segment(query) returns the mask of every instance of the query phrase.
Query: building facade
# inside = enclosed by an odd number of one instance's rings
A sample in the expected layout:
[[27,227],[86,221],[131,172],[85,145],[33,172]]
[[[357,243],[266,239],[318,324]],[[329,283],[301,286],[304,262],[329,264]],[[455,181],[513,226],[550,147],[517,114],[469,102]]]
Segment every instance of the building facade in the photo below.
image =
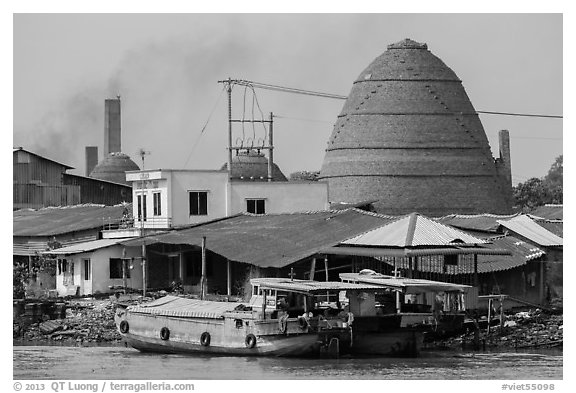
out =
[[135,171],[127,172],[127,180],[133,184],[133,210],[135,227],[148,228],[167,228],[204,222],[244,212],[259,214],[300,212],[305,211],[315,211],[328,209],[328,184],[321,182],[275,182],[230,180],[228,170],[173,170],[160,169],[156,170]]

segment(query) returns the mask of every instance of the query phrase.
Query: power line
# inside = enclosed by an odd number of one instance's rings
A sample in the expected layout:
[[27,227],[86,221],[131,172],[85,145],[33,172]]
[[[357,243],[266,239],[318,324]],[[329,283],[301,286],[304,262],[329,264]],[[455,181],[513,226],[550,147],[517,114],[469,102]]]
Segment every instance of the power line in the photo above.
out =
[[[288,87],[245,80],[230,80],[231,83],[235,84],[252,86],[258,88],[276,91],[321,97],[328,98],[346,100],[347,96],[315,91]],[[499,112],[493,111],[476,111],[477,113],[494,115],[498,115],[522,117],[529,117],[548,118],[563,119],[563,116],[559,115],[526,114],[524,113]],[[219,81],[226,83],[227,81]]]
[[276,115],[275,113],[274,118],[287,119],[303,121],[315,122],[324,123],[328,123],[333,124],[334,122],[332,121],[316,119],[302,118],[286,116]]
[[483,111],[477,111],[475,112],[484,114],[503,115],[508,116],[529,117],[550,118],[554,118],[561,119],[564,117],[560,115],[549,115],[533,114],[511,113],[505,112]]
[[207,120],[201,130],[190,150],[190,152],[185,162],[184,167],[187,165],[192,155],[192,154],[201,138],[216,108],[217,107],[223,92],[225,91],[225,88],[223,88],[220,93],[209,115]]

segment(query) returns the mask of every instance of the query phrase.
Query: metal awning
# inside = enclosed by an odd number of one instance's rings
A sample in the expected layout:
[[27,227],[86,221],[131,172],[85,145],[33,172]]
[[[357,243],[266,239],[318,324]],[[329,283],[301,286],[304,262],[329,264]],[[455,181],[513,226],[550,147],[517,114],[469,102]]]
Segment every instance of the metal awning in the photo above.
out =
[[368,291],[366,290],[382,291],[383,287],[375,285],[355,283],[335,282],[326,281],[326,282],[285,278],[255,278],[250,280],[252,285],[257,285],[261,288],[268,289],[282,290],[307,294],[324,293],[327,291],[345,291],[349,290],[358,291]]
[[375,273],[377,274],[345,273],[339,273],[340,279],[348,282],[372,284],[387,288],[398,289],[409,292],[426,291],[438,292],[451,291],[456,291],[463,292],[470,288],[470,286],[422,279],[414,279],[402,277],[396,277]]

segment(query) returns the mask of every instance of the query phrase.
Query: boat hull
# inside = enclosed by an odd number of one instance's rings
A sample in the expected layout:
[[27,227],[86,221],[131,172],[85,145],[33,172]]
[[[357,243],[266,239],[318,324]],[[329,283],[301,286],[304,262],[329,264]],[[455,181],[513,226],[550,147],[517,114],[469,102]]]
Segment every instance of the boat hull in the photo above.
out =
[[238,346],[218,346],[214,345],[206,346],[189,342],[171,340],[165,341],[158,338],[152,337],[139,336],[131,334],[126,334],[123,338],[127,344],[136,349],[143,352],[192,354],[222,355],[227,356],[287,356],[300,357],[313,356],[319,353],[321,344],[315,334],[304,334],[292,336],[281,336],[257,337],[256,344],[253,348]]

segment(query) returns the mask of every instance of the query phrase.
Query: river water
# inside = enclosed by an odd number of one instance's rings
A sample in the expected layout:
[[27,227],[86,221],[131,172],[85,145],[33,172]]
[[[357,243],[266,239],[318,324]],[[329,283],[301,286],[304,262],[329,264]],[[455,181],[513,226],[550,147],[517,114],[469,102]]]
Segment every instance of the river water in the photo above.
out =
[[148,354],[130,348],[118,347],[13,346],[13,379],[34,379],[145,380],[177,380],[316,379],[392,379],[397,380],[496,379],[517,380],[562,379],[563,359],[562,350],[535,350],[523,352],[472,352],[450,351],[424,351],[420,358],[374,358],[306,359],[227,357]]

